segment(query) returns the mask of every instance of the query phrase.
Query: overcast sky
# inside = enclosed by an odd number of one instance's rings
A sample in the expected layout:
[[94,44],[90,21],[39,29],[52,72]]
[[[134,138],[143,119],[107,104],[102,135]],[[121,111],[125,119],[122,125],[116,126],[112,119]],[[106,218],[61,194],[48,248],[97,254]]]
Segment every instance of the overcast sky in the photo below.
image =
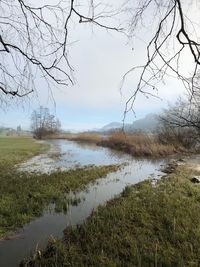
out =
[[[74,86],[65,88],[56,87],[52,89],[54,101],[50,98],[46,84],[41,81],[38,87],[38,98],[31,97],[31,100],[24,104],[23,108],[14,106],[5,111],[0,110],[0,125],[8,127],[16,127],[20,125],[24,128],[28,129],[30,125],[30,116],[32,111],[42,105],[49,108],[59,118],[64,129],[89,129],[101,127],[108,123],[115,121],[121,122],[123,118],[123,114],[125,107],[125,103],[135,89],[138,76],[134,72],[129,76],[120,93],[120,85],[124,74],[132,67],[144,63],[146,57],[145,50],[145,32],[143,31],[139,39],[135,39],[134,42],[128,41],[127,37],[120,33],[108,32],[106,30],[95,27],[91,28],[90,26],[83,24],[79,24],[73,27],[73,33],[71,33],[71,40],[76,41],[70,49],[70,60],[75,70],[74,74],[76,82]],[[174,79],[167,79],[167,83],[160,86],[159,95],[160,99],[153,98],[147,99],[142,95],[138,95],[134,108],[135,114],[131,113],[127,115],[126,122],[130,123],[136,119],[142,118],[149,113],[156,113],[161,112],[163,108],[166,108],[169,102],[174,103],[179,96],[183,94],[183,89],[182,84]],[[188,59],[186,55],[184,63],[189,64]]]

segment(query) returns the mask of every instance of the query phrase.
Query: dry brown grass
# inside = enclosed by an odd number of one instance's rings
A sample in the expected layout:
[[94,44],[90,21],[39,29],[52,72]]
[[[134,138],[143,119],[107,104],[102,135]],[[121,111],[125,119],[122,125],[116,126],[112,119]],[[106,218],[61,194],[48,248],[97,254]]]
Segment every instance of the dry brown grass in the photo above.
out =
[[99,145],[100,145],[126,152],[134,156],[142,156],[155,157],[164,156],[176,153],[179,151],[183,151],[183,148],[181,147],[180,146],[178,150],[174,145],[168,144],[164,145],[157,141],[157,140],[156,136],[143,133],[125,134],[122,132],[113,132],[107,139],[99,141]]
[[83,132],[84,133],[73,134],[69,134],[66,136],[65,137],[66,139],[74,141],[78,141],[82,142],[91,143],[97,144],[98,143],[102,140],[102,135],[101,135],[97,133]]
[[64,137],[69,140],[96,144],[100,146],[108,147],[116,150],[123,151],[130,154],[134,156],[149,157],[155,158],[157,157],[161,157],[174,154],[178,152],[182,152],[186,150],[179,145],[169,144],[162,144],[158,139],[156,135],[149,135],[141,132],[130,134],[126,134],[121,131],[117,131],[112,133],[105,137],[104,138],[101,134],[89,132],[85,132],[77,134],[69,134]]

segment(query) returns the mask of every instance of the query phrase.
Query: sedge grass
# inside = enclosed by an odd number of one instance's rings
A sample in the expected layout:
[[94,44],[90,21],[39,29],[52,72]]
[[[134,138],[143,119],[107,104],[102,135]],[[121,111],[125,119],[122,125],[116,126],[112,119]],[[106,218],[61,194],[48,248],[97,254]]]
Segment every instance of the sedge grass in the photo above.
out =
[[107,205],[101,207],[88,218],[85,223],[80,226],[67,228],[63,240],[54,241],[50,241],[45,251],[36,252],[34,257],[24,262],[21,266],[44,267],[49,267],[53,266],[86,267],[92,266],[99,267],[193,267],[200,267],[200,261],[200,187],[191,183],[190,179],[192,172],[182,167],[176,170],[176,172],[167,178],[160,180],[156,187],[152,187],[150,182],[146,181],[125,189],[121,196],[107,203]]
[[63,196],[70,191],[76,191],[99,178],[105,176],[109,172],[117,170],[118,166],[111,165],[111,166],[92,167],[80,168],[63,172],[58,171],[51,174],[37,174],[25,172],[19,172],[15,167],[16,164],[46,149],[46,146],[36,143],[31,138],[1,138],[0,141],[0,217],[0,238],[3,238],[12,231],[28,222],[35,217],[40,216],[46,206],[50,203],[55,203],[57,211],[65,210],[66,205],[66,201]]

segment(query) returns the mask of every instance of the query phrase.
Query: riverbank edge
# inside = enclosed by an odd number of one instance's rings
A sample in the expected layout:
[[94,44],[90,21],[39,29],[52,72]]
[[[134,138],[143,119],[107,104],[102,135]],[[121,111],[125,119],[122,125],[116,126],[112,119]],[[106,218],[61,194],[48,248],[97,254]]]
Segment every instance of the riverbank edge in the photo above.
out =
[[[13,195],[22,195],[18,197],[14,196],[12,203],[5,204],[5,208],[8,216],[10,215],[13,223],[0,227],[1,232],[0,241],[2,241],[15,238],[19,231],[24,225],[41,216],[42,216],[44,210],[50,203],[55,205],[55,211],[58,212],[66,211],[69,203],[76,205],[81,200],[68,198],[66,197],[69,192],[78,192],[90,184],[95,183],[98,179],[105,178],[107,174],[118,170],[123,166],[119,165],[107,165],[105,166],[92,166],[73,169],[66,171],[57,171],[50,174],[34,174],[18,172],[15,169],[10,172],[11,177],[18,175],[19,177],[18,184],[15,182],[16,191],[8,186],[8,191],[13,191]],[[22,188],[23,192],[18,191],[18,186]],[[9,197],[9,201],[12,198],[11,193]],[[13,217],[17,215],[15,221]],[[5,199],[7,199],[7,195],[5,194]],[[22,181],[23,186],[20,185]],[[36,179],[35,184],[33,181]],[[18,207],[15,209],[15,205]],[[12,207],[9,206],[12,204]]]
[[[196,154],[200,152],[198,151],[192,151],[185,148],[180,145],[173,146],[173,145],[166,144],[152,143],[152,144],[147,142],[147,144],[137,146],[137,142],[132,144],[129,141],[128,143],[125,137],[124,140],[122,140],[117,138],[113,140],[112,138],[105,139],[100,136],[101,135],[94,136],[91,134],[89,134],[85,136],[80,135],[76,136],[72,135],[72,136],[68,135],[58,136],[53,136],[52,139],[59,139],[71,141],[75,142],[80,143],[99,146],[102,147],[109,148],[113,150],[125,153],[137,158],[156,159],[160,159],[168,157],[172,157],[185,156],[192,154]],[[49,140],[52,137],[48,137]],[[124,136],[126,136],[125,133]]]
[[190,180],[193,174],[200,174],[183,165],[179,166],[178,162],[174,162],[165,169],[168,173],[153,185],[150,180],[144,181],[126,188],[121,195],[110,201],[105,205],[98,208],[83,224],[76,227],[66,228],[65,233],[64,240],[50,240],[46,250],[36,252],[32,259],[25,261],[21,266],[43,267],[44,266],[72,266],[82,267],[93,266],[97,267],[104,266],[110,267],[113,266],[167,266],[174,267],[197,266],[200,260],[199,255],[200,229],[199,230],[200,218],[196,215],[200,210],[200,186],[193,184]]
[[97,179],[105,177],[108,173],[117,171],[122,165],[95,166],[81,167],[75,169],[71,169],[67,171],[56,171],[50,174],[46,173],[30,172],[19,171],[19,165],[35,156],[46,154],[48,154],[51,146],[43,140],[38,140],[28,137],[2,137],[0,140],[0,180],[1,184],[0,191],[0,241],[15,238],[20,228],[27,223],[42,215],[43,211],[48,204],[54,203],[58,212],[63,208],[65,209],[71,200],[63,198],[70,190],[74,191],[78,191],[85,188],[88,184],[95,182]]

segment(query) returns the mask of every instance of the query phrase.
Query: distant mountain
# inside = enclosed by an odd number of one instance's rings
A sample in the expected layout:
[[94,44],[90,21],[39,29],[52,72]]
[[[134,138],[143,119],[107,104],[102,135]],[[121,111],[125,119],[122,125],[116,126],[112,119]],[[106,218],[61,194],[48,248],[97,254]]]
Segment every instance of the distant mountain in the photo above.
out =
[[152,132],[157,128],[159,123],[158,116],[159,115],[153,114],[148,114],[147,116],[141,119],[135,120],[132,124],[126,125],[125,126],[125,130],[129,132],[132,132],[140,130],[146,132]]
[[116,122],[112,122],[108,124],[101,128],[100,131],[109,131],[115,129],[119,129],[123,127],[123,123]]
[[[131,124],[125,124],[124,126],[124,130],[127,132],[133,132],[141,130],[141,131],[148,132],[152,132],[157,128],[159,123],[158,119],[158,115],[154,114],[148,114],[147,116],[141,119],[136,120]],[[123,125],[123,123],[116,122],[112,122],[99,129],[100,132],[104,132],[111,131],[117,129],[122,129]]]

